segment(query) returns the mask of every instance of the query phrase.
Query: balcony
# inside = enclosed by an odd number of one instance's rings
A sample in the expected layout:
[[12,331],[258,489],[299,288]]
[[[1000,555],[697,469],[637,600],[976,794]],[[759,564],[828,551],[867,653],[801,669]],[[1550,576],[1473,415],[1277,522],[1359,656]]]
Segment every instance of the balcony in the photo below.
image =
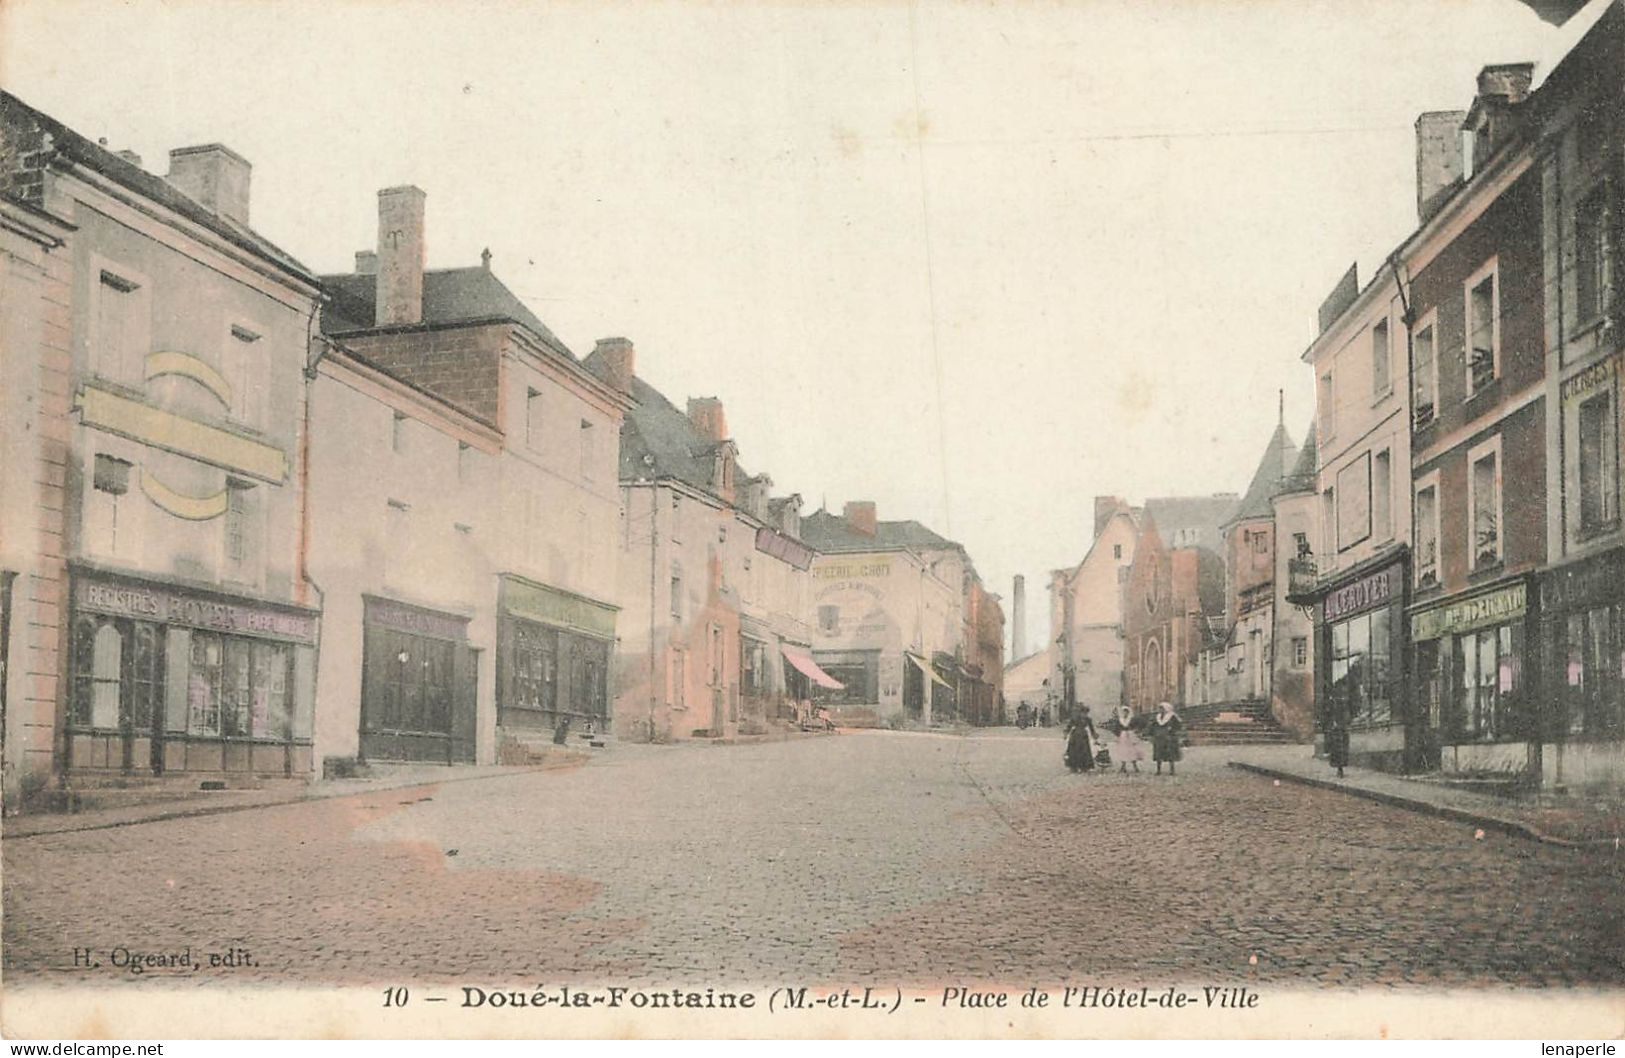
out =
[[1289,602],[1295,605],[1306,605],[1314,601],[1318,575],[1317,563],[1312,555],[1301,555],[1288,560],[1288,588],[1286,597]]

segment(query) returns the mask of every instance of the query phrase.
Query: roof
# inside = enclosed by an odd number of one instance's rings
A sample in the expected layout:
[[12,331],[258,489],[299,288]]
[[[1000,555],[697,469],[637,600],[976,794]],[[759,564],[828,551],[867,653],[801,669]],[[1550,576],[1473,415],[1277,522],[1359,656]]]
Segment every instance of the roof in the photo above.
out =
[[1198,544],[1217,548],[1220,543],[1219,529],[1231,511],[1236,508],[1238,497],[1235,493],[1221,493],[1207,496],[1147,498],[1144,504],[1144,511],[1156,524],[1164,546],[1173,547],[1175,531],[1181,529],[1196,529],[1199,533]]
[[915,520],[893,521],[878,521],[873,536],[854,530],[845,518],[821,509],[801,521],[801,539],[819,552],[830,553],[909,549],[919,551],[926,550],[963,549],[960,544],[942,536]]
[[[671,477],[714,496],[713,460],[716,444],[696,429],[687,415],[647,382],[634,375],[629,393],[635,403],[622,421],[619,477],[623,479]],[[583,362],[588,371],[603,378],[604,363],[596,351]]]
[[1312,423],[1305,433],[1305,440],[1291,469],[1280,485],[1277,494],[1288,492],[1311,491],[1316,490],[1316,477],[1318,469],[1317,441],[1314,427]]
[[314,274],[300,262],[249,227],[207,208],[163,179],[92,141],[7,92],[0,91],[0,122],[8,136],[16,129],[36,129],[47,135],[55,155],[79,164],[206,229],[240,249],[313,286],[318,283]]
[[[422,325],[433,326],[506,319],[528,328],[556,351],[575,359],[566,346],[492,271],[480,266],[424,271]],[[371,330],[376,328],[376,274],[347,273],[320,277],[331,299],[322,311],[322,330],[329,334]]]
[[1279,491],[1283,480],[1296,460],[1298,453],[1282,423],[1278,423],[1265,449],[1246,492],[1226,522],[1226,526],[1245,519],[1272,516],[1271,499]]

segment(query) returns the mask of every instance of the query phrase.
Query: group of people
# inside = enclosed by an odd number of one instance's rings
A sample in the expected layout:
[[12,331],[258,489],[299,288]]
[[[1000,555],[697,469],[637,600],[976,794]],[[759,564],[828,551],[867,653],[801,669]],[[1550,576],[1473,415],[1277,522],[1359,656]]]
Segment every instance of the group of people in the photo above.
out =
[[1039,707],[1023,702],[1018,705],[1017,712],[1017,728],[1025,728],[1035,726],[1049,727],[1051,723],[1051,710],[1048,704]]
[[1065,762],[1072,771],[1092,771],[1098,768],[1107,768],[1115,757],[1120,772],[1139,771],[1139,764],[1146,756],[1145,742],[1149,738],[1152,758],[1159,776],[1165,763],[1171,776],[1175,773],[1175,766],[1182,757],[1184,723],[1168,701],[1160,702],[1156,712],[1148,717],[1136,716],[1126,705],[1119,707],[1105,726],[1115,739],[1110,749],[1097,732],[1087,707],[1082,705],[1069,721]]

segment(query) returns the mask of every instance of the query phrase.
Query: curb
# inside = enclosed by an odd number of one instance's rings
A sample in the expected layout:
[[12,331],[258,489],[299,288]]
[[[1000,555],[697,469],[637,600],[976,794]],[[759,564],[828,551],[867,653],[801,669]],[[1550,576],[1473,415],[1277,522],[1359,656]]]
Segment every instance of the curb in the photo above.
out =
[[1346,794],[1397,808],[1456,822],[1469,823],[1481,828],[1559,847],[1582,850],[1593,850],[1619,846],[1619,839],[1571,839],[1549,834],[1528,823],[1432,803],[1428,801],[1363,788],[1331,780],[1313,778],[1296,773],[1238,761],[1229,761],[1229,767],[1261,776]]
[[10,826],[0,823],[0,839],[14,841],[99,830],[119,828],[180,819],[188,819],[347,798],[389,792],[419,789],[455,783],[501,779],[562,769],[535,767],[492,773],[434,778],[332,793],[305,793],[295,796],[251,803],[207,806],[186,806],[184,802],[173,809],[130,819],[107,821],[87,820],[83,825],[67,826],[16,833]]

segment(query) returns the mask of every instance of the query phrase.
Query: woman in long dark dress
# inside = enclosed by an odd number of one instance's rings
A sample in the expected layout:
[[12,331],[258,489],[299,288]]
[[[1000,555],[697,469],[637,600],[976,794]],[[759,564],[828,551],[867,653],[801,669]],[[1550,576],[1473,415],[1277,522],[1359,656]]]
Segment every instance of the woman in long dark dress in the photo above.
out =
[[1096,767],[1094,758],[1097,741],[1095,729],[1086,706],[1080,708],[1069,729],[1064,760],[1067,767],[1073,771],[1091,771]]
[[1157,774],[1162,774],[1162,764],[1167,763],[1169,776],[1175,774],[1175,765],[1182,757],[1182,741],[1184,724],[1169,702],[1165,701],[1159,704],[1158,710],[1149,723],[1148,728],[1153,744],[1153,758],[1157,766]]

